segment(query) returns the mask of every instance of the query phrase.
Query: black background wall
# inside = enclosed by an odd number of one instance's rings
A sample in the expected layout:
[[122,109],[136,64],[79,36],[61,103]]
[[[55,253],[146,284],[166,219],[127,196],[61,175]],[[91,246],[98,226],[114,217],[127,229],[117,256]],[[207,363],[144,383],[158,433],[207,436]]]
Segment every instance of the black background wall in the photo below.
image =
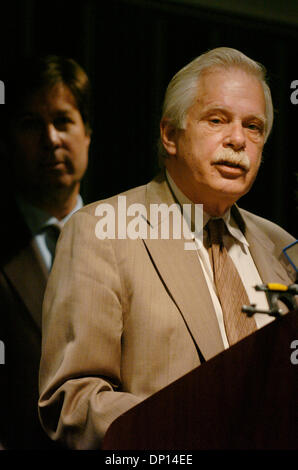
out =
[[291,82],[298,79],[297,55],[298,43],[298,15],[287,10],[286,1],[280,8],[283,15],[272,9],[278,2],[271,3],[266,7],[262,1],[251,3],[253,10],[249,12],[236,1],[237,9],[232,6],[233,2],[221,2],[230,8],[218,8],[219,2],[174,1],[110,0],[105,2],[92,0],[79,2],[57,0],[45,2],[35,0],[11,1],[2,6],[0,35],[1,45],[0,69],[9,66],[11,60],[19,57],[45,53],[61,54],[75,58],[88,71],[93,87],[95,117],[89,167],[82,188],[84,198],[86,202],[104,198],[148,181],[156,172],[156,145],[161,104],[166,86],[173,74],[193,58],[213,47],[226,46],[237,48],[267,67],[276,112],[273,132],[264,150],[264,161],[255,185],[249,194],[242,198],[240,205],[280,224],[297,236],[298,177],[296,136],[298,131],[298,106],[291,103]]

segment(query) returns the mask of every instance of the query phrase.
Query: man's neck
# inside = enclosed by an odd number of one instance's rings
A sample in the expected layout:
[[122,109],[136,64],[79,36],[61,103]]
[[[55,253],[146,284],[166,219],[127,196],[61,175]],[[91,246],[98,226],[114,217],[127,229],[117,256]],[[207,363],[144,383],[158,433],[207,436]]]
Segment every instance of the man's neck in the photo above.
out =
[[234,203],[233,199],[232,201],[222,200],[214,198],[212,199],[207,197],[207,198],[202,197],[202,194],[198,195],[197,199],[191,198],[180,189],[168,171],[166,171],[166,176],[171,187],[173,191],[179,202],[184,201],[184,203],[202,204],[204,213],[208,214],[208,216],[213,217],[223,217],[230,209]]

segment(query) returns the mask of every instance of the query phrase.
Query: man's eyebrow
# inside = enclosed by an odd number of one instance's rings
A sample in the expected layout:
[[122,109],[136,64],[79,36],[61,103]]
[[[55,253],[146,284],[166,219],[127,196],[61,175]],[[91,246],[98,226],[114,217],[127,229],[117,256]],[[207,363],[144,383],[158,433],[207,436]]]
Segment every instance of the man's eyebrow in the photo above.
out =
[[37,118],[39,114],[33,111],[26,110],[22,110],[18,112],[17,112],[14,117],[15,119],[20,120],[26,118]]
[[65,108],[63,109],[59,109],[55,111],[55,114],[65,115],[66,114],[70,114],[72,112],[72,108]]
[[266,116],[258,114],[250,114],[244,118],[244,121],[256,120],[259,121],[265,128],[267,121]]
[[[231,116],[233,115],[233,111],[231,111],[228,109],[222,106],[216,106],[216,105],[209,108],[207,106],[206,108],[202,110],[202,115],[210,115],[210,114],[218,112]],[[243,117],[244,120],[255,119],[257,119],[265,124],[266,124],[266,116],[262,114],[257,114],[251,113]]]
[[207,111],[205,112],[214,111],[228,111],[224,106],[218,105],[219,106],[215,105],[209,106],[207,105],[203,110]]
[[222,106],[215,106],[209,107],[207,106],[206,108],[202,110],[202,115],[208,115],[214,113],[218,113],[218,112],[229,115],[230,115],[234,114],[226,108],[225,108]]
[[22,108],[18,110],[17,114],[18,116],[25,115],[32,115],[37,113],[32,110],[24,108],[22,110]]
[[[37,117],[41,115],[42,114],[38,111],[33,110],[29,109],[22,109],[21,111],[20,109],[16,115],[17,118],[30,117]],[[71,114],[72,110],[71,108],[65,108],[63,109],[59,109],[54,112],[55,115],[59,115],[63,116]]]

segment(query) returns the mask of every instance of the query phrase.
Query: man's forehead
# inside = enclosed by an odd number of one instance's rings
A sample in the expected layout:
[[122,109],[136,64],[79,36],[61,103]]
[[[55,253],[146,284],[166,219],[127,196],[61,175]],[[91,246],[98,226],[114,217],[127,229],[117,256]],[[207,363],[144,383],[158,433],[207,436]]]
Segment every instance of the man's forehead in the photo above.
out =
[[253,87],[253,84],[258,87],[262,88],[261,79],[253,73],[241,67],[235,66],[223,67],[217,66],[219,67],[211,67],[206,69],[202,71],[197,81],[198,89],[205,87],[206,88],[210,88],[211,83],[216,82],[218,86],[223,86],[230,82],[234,83],[236,79],[237,82],[250,83]]
[[77,104],[75,99],[70,89],[65,85],[61,84],[57,84],[50,87],[44,87],[29,94],[25,98],[19,107],[18,114],[41,112],[45,111],[54,110],[58,110],[61,112],[70,112],[77,108]]
[[231,70],[231,69],[224,70],[216,69],[211,69],[210,71],[203,74],[198,81],[197,94],[195,102],[202,109],[214,109],[231,111],[236,108],[243,108],[249,113],[261,115],[265,115],[265,110],[266,106],[263,86],[258,78],[240,69]]

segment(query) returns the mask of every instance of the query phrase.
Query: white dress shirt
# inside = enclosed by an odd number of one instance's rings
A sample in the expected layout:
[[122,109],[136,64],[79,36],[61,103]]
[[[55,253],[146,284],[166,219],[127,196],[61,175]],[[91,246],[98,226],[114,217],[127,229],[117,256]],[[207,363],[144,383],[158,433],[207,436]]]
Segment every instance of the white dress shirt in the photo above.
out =
[[50,248],[46,242],[46,227],[53,225],[59,226],[61,228],[73,214],[83,206],[82,196],[78,195],[76,206],[67,216],[60,220],[44,211],[43,210],[32,205],[19,195],[16,198],[18,206],[33,236],[33,242],[37,248],[48,271],[50,271],[52,265],[54,252]]
[[[254,286],[263,283],[249,251],[249,244],[228,210],[223,217],[229,233],[223,236],[223,242],[238,271],[246,291],[251,304],[255,304],[259,309],[268,310],[268,303],[264,292],[255,290]],[[223,314],[216,290],[213,277],[213,270],[211,266],[207,245],[207,232],[205,228],[210,218],[208,214],[203,212],[203,225],[204,227],[203,234],[194,235],[193,240],[196,244],[196,250],[207,284],[215,310],[225,348],[229,347],[224,325]],[[166,175],[170,186],[177,200],[182,207],[185,204],[193,204],[181,191],[177,186],[167,171]],[[266,314],[256,313],[254,317],[257,327],[259,328],[271,322],[274,318]]]

